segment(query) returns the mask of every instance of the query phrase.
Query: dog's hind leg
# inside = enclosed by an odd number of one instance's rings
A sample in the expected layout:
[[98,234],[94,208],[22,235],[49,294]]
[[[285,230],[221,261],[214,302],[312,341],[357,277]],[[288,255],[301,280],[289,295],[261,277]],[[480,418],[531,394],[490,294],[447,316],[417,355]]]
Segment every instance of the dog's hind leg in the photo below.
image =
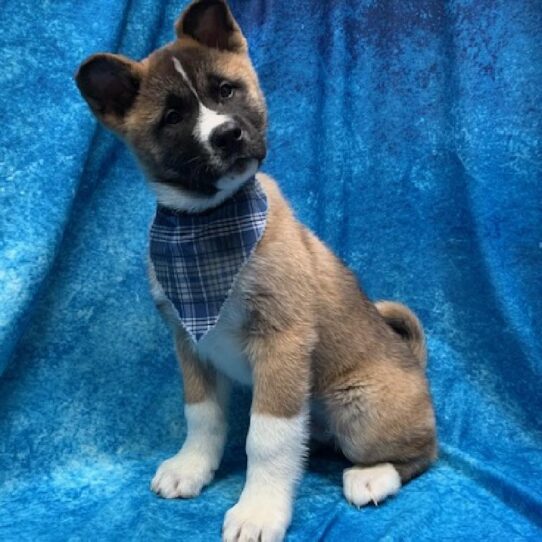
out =
[[376,464],[372,466],[354,466],[343,471],[343,493],[348,502],[358,507],[372,503],[376,505],[398,492],[402,485],[428,468],[434,458],[430,456],[404,464],[386,462]]
[[408,385],[409,375],[402,374],[402,380],[396,380],[399,389],[390,390],[390,379],[385,383],[367,379],[362,381],[350,379],[348,386],[340,386],[328,402],[330,422],[337,443],[345,456],[354,466],[345,470],[343,476],[343,492],[348,501],[358,507],[372,503],[377,504],[398,492],[402,485],[428,468],[436,456],[436,446],[434,417],[429,396],[424,386]]

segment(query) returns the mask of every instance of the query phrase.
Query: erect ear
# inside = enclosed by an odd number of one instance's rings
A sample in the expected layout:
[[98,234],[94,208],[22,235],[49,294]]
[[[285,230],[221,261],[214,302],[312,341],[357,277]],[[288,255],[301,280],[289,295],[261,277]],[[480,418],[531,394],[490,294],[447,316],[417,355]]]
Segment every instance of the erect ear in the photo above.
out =
[[184,12],[178,20],[175,26],[176,32],[179,38],[186,34],[203,45],[213,48],[237,52],[246,52],[247,48],[246,41],[239,27],[225,1],[221,0],[195,0]]
[[76,83],[82,95],[88,103],[96,116],[105,124],[111,128],[118,129],[124,117],[133,104],[138,93],[141,80],[141,75],[136,62],[122,56],[102,53],[91,56],[82,63],[75,76]]

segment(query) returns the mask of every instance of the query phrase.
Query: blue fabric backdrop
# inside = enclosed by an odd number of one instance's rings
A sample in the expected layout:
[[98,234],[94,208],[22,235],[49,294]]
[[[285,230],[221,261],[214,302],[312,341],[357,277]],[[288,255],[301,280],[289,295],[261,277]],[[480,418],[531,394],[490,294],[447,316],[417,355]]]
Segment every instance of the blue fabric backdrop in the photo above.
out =
[[[276,176],[298,214],[358,273],[371,297],[401,299],[417,310],[427,329],[430,351],[429,374],[437,412],[442,457],[437,465],[384,505],[357,511],[342,500],[340,480],[344,463],[333,457],[313,457],[299,492],[289,540],[540,540],[542,536],[541,340],[542,298],[542,2],[535,0],[378,1],[232,0],[232,7],[248,37],[270,110],[269,157],[263,169]],[[98,126],[76,91],[71,77],[79,62],[94,51],[119,51],[139,59],[172,37],[172,24],[183,2],[142,0],[45,2],[3,0],[1,11],[0,56],[0,540],[218,540],[223,514],[234,503],[242,487],[248,393],[239,391],[234,402],[233,430],[217,480],[195,501],[162,501],[148,490],[157,463],[176,451],[183,439],[182,390],[168,334],[151,303],[144,270],[147,231],[153,212],[153,200],[128,150]]]

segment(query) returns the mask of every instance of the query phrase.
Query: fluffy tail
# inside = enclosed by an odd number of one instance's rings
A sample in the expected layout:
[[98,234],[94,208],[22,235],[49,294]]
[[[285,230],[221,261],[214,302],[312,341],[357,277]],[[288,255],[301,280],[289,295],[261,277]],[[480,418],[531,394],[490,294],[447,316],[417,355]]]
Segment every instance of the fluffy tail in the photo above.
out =
[[396,302],[388,301],[379,301],[374,304],[380,314],[391,328],[407,343],[422,367],[426,368],[427,357],[425,337],[422,325],[415,314],[406,306]]

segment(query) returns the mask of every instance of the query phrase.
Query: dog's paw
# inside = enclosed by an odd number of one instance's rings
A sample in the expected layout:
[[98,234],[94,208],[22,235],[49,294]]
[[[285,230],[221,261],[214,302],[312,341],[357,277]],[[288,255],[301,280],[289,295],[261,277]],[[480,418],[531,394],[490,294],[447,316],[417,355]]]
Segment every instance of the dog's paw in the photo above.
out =
[[211,482],[214,474],[214,470],[207,460],[203,457],[192,454],[184,454],[180,453],[165,461],[160,465],[151,483],[151,489],[161,497],[170,499],[175,498],[190,498],[198,496],[203,488]]
[[386,463],[367,468],[355,467],[343,470],[343,492],[348,502],[355,506],[360,507],[372,502],[376,505],[388,497],[398,492],[401,486],[401,481],[397,470],[389,463]]
[[289,503],[280,503],[273,500],[260,497],[251,498],[248,494],[228,511],[225,517],[222,536],[223,542],[279,542],[283,540],[291,519],[291,512]]

